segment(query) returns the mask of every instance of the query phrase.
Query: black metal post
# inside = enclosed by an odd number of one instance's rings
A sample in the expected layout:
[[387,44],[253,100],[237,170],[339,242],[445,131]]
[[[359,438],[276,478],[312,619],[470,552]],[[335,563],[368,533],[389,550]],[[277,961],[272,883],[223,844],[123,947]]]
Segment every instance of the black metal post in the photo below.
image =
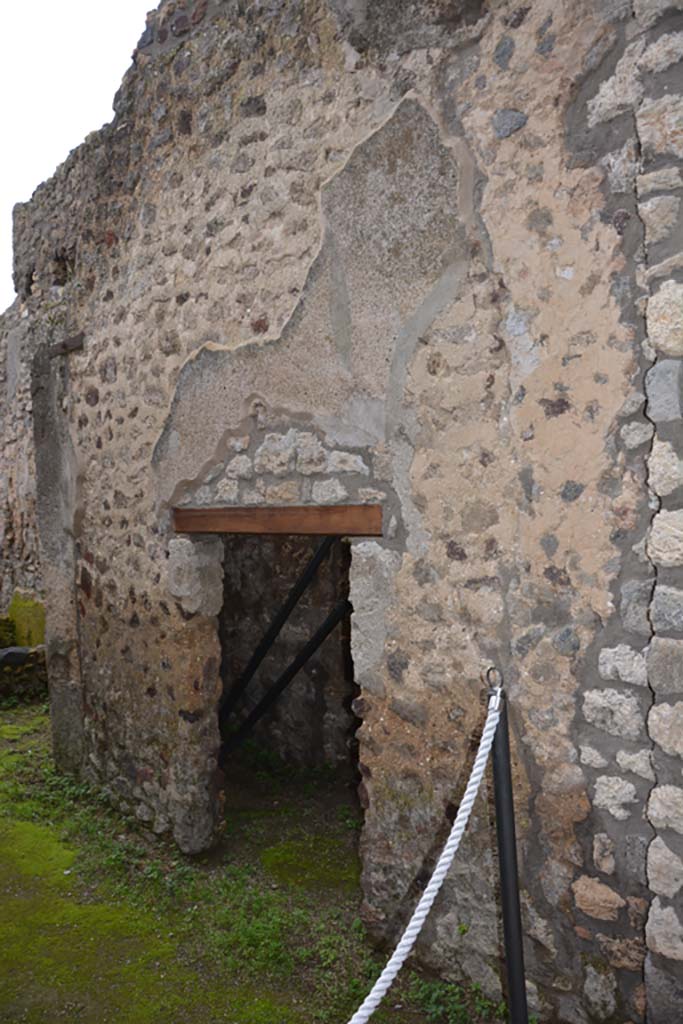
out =
[[295,658],[252,710],[236,732],[225,739],[221,752],[221,764],[227,754],[238,747],[256,723],[269,709],[340,621],[354,609],[348,599],[342,599],[333,609],[315,633],[299,652]]
[[528,1012],[526,995],[522,929],[520,907],[513,794],[510,760],[509,735],[506,698],[501,692],[501,712],[493,743],[493,766],[496,821],[499,859],[506,968],[510,1024],[528,1024]]
[[224,695],[219,706],[219,720],[221,731],[264,658],[270,649],[295,606],[314,577],[320,565],[338,538],[334,536],[327,536],[320,545],[289,593],[286,600],[274,617],[243,671],[229,692]]

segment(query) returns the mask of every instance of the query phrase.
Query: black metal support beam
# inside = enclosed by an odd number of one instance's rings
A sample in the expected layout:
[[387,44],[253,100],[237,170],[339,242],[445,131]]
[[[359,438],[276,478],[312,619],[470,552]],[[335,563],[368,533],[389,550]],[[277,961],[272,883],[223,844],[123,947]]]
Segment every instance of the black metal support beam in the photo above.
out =
[[501,698],[501,713],[493,743],[493,766],[495,805],[501,888],[501,895],[510,1024],[528,1024],[528,1013],[526,993],[522,927],[520,908],[513,793],[510,760],[509,734],[506,699],[503,691]]
[[251,731],[255,725],[270,708],[289,685],[301,669],[342,619],[354,610],[348,599],[342,599],[333,609],[315,633],[299,652],[296,657],[252,710],[236,732],[224,741],[221,752],[221,763],[223,763],[226,755],[238,747]]
[[224,695],[219,706],[219,723],[222,732],[230,715],[242,697],[255,673],[276,639],[285,623],[306,589],[314,578],[320,565],[328,554],[337,537],[328,535],[322,542],[289,593],[286,600],[271,622],[245,668],[229,692]]

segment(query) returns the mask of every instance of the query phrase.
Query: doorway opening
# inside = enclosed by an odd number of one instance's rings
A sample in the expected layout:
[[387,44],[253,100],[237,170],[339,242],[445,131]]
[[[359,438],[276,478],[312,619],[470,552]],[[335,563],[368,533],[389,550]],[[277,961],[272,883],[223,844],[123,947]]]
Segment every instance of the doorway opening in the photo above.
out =
[[356,695],[350,646],[350,605],[348,601],[350,554],[348,544],[336,537],[225,535],[224,540],[224,599],[219,621],[222,661],[223,697],[220,708],[224,766],[245,746],[262,748],[284,764],[300,770],[331,770],[349,782],[357,775],[355,732],[358,722],[350,706]]
[[[351,705],[357,693],[350,648],[349,545],[337,537],[225,535],[224,540],[224,602],[219,619],[223,688],[221,723],[227,845],[231,859],[259,862],[270,882],[288,890],[303,889],[322,904],[337,908],[358,902],[360,866],[357,843],[363,816],[358,799],[358,745],[354,735],[359,724]],[[264,643],[277,627],[298,589],[302,592],[269,648]]]
[[218,622],[223,690],[219,708],[222,744],[220,759],[225,785],[227,854],[236,864],[260,862],[266,873],[284,883],[325,890],[324,900],[341,889],[357,904],[359,876],[358,838],[363,817],[357,793],[360,778],[353,702],[358,693],[351,654],[351,606],[349,602],[350,537],[382,537],[382,509],[380,505],[265,508],[175,508],[172,515],[177,533],[220,534],[223,541],[223,603]]
[[223,773],[226,812],[224,852],[236,866],[265,871],[264,880],[318,890],[320,900],[340,909],[339,897],[357,908],[360,874],[358,841],[363,815],[358,796],[360,778],[356,732],[360,723],[352,707],[358,691],[353,672],[349,586],[351,555],[349,537],[382,537],[382,508],[379,504],[342,506],[173,508],[174,530],[187,534],[220,534],[223,542],[223,604],[217,621],[221,653],[222,696],[218,707],[221,738],[220,765]]

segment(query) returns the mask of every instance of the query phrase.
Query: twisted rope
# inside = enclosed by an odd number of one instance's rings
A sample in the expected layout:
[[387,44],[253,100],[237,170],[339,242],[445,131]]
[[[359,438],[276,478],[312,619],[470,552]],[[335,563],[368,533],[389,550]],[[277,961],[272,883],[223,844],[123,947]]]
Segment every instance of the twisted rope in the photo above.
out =
[[433,874],[395,950],[366,999],[350,1020],[348,1024],[366,1024],[386,994],[412,949],[452,863],[467,825],[484,772],[500,716],[501,690],[499,686],[490,697],[487,718],[469,780],[448,839],[440,856]]

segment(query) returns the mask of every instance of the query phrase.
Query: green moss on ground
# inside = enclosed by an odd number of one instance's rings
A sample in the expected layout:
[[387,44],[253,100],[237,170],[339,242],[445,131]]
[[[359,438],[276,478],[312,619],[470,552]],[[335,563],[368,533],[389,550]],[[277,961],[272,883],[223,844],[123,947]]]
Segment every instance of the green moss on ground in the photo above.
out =
[[0,824],[0,880],[5,881],[6,876],[20,876],[42,882],[53,887],[63,887],[66,881],[65,871],[69,873],[76,853],[55,838],[51,828],[26,821],[11,821]]
[[351,891],[358,888],[360,877],[360,862],[355,852],[349,853],[337,839],[323,836],[312,836],[297,840],[287,840],[263,850],[260,856],[261,863],[279,883],[314,891],[337,889]]
[[27,715],[23,721],[13,722],[0,722],[0,740],[15,741],[34,732],[43,726],[45,721],[45,717],[44,712]]
[[[0,727],[0,1023],[50,1024],[61,1019],[88,1024],[344,1024],[370,987],[382,963],[368,947],[357,912],[356,812],[345,803],[335,803],[329,779],[305,791],[279,770],[257,789],[234,785],[231,826],[219,851],[202,859],[187,860],[169,843],[116,814],[90,787],[55,772],[50,757],[47,718],[33,708],[4,710]],[[435,1024],[477,1024],[498,1019],[499,1010],[473,990],[407,976],[374,1019],[379,1024],[406,1024],[420,1019]]]

